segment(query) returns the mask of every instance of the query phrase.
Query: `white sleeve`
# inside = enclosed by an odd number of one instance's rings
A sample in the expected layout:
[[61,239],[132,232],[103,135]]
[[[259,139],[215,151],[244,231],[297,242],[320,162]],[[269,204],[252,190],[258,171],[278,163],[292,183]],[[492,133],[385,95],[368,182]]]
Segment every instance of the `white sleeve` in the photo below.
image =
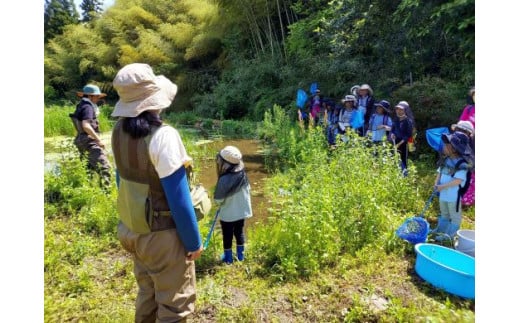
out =
[[170,126],[164,126],[159,128],[152,138],[149,145],[149,153],[151,161],[155,168],[160,178],[164,178],[170,175],[179,169],[181,166],[189,164],[192,162],[192,158],[187,154],[179,133],[176,129]]

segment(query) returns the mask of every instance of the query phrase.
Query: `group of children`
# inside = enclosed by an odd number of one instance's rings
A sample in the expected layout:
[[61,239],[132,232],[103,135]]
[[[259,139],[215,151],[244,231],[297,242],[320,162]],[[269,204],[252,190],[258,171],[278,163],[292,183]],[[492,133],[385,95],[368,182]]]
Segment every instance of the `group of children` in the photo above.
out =
[[[393,144],[400,155],[402,172],[406,176],[409,140],[415,131],[414,118],[409,105],[406,101],[401,101],[394,106],[395,116],[392,115],[391,104],[386,100],[375,102],[369,84],[351,87],[351,94],[347,95],[341,100],[341,104],[335,104],[331,99],[322,99],[317,89],[310,101],[309,121],[323,126],[326,130],[327,140],[331,146],[335,146],[337,138],[347,132],[349,128],[355,131],[361,136],[368,136],[374,144],[382,144],[385,139]],[[437,227],[432,231],[439,234],[438,238],[448,237],[453,239],[460,227],[462,218],[461,200],[463,199],[461,188],[467,186],[469,179],[468,172],[472,172],[474,165],[474,117],[472,122],[462,119],[456,124],[452,125],[452,132],[442,135],[443,149],[433,188],[438,193],[440,212]],[[234,236],[236,241],[236,259],[240,261],[244,260],[244,220],[252,216],[250,187],[242,160],[242,155],[239,149],[233,146],[227,146],[218,153],[216,158],[218,179],[214,197],[220,208],[224,253],[221,258],[223,262],[229,264],[233,262],[232,240]],[[473,102],[472,108],[474,113],[474,89],[472,90]],[[300,122],[304,114],[299,111]]]
[[[361,136],[366,136],[375,144],[382,144],[385,140],[392,144],[400,156],[400,164],[403,175],[407,175],[407,160],[411,142],[416,131],[414,117],[408,102],[401,101],[395,105],[393,112],[390,103],[386,100],[375,101],[371,87],[367,84],[353,86],[348,94],[338,103],[328,98],[323,98],[319,90],[312,94],[308,104],[299,109],[298,113],[300,122],[307,122],[312,125],[321,125],[324,129],[329,146],[335,148],[337,139],[346,140],[345,134],[349,128]],[[460,227],[461,221],[461,200],[465,202],[462,189],[466,184],[468,172],[472,172],[474,164],[474,132],[473,123],[462,119],[457,124],[452,126],[452,132],[441,137],[444,145],[433,189],[439,194],[440,214],[438,225],[434,232],[441,233],[453,238]],[[473,99],[475,91],[473,87],[471,94]],[[306,114],[304,109],[309,109],[310,113]],[[309,115],[309,120],[304,119],[305,115]],[[470,173],[473,181],[475,173]],[[474,113],[474,98],[472,108]]]
[[339,103],[329,98],[323,98],[318,88],[311,98],[303,107],[298,110],[299,122],[323,126],[327,140],[331,148],[335,148],[339,137],[346,141],[346,132],[350,129],[359,135],[369,137],[374,144],[381,144],[386,140],[394,145],[400,156],[402,173],[407,176],[407,163],[409,148],[408,144],[413,138],[415,130],[414,118],[408,102],[400,101],[392,110],[391,105],[387,100],[375,101],[372,88],[368,84],[354,85],[350,90],[351,94],[347,94]]

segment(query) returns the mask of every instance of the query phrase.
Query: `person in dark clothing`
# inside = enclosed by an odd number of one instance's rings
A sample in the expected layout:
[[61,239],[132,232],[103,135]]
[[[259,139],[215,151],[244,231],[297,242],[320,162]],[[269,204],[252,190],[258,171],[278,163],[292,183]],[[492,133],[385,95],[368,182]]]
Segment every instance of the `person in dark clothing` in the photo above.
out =
[[77,105],[74,113],[69,115],[77,132],[74,143],[78,150],[82,159],[87,158],[87,169],[90,171],[95,171],[99,174],[101,187],[108,187],[111,179],[111,166],[104,149],[105,145],[100,137],[99,123],[97,118],[99,111],[97,104],[106,94],[102,93],[97,85],[87,84],[81,92],[76,92],[81,99]]
[[395,107],[396,116],[392,123],[390,138],[396,149],[399,152],[401,161],[401,169],[404,176],[407,176],[408,172],[407,170],[408,148],[407,142],[412,135],[413,125],[411,120],[406,114],[406,106],[399,102]]

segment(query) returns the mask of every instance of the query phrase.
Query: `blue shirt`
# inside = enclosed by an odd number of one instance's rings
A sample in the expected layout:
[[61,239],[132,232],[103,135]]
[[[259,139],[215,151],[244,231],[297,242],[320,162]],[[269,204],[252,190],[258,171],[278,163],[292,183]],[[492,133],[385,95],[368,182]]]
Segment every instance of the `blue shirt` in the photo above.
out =
[[[456,179],[461,179],[462,181],[459,185],[463,187],[466,181],[466,177],[467,169],[460,169],[455,172],[455,164],[462,158],[452,158],[448,157],[445,160],[443,165],[437,169],[437,172],[441,174],[438,185],[442,185],[450,182]],[[448,202],[455,202],[457,201],[459,186],[451,186],[440,191],[439,197],[439,201]]]
[[368,130],[372,131],[372,141],[382,141],[384,136],[386,135],[386,130],[384,129],[377,129],[377,127],[381,125],[392,126],[392,121],[390,117],[390,116],[383,114],[373,114],[370,120]]

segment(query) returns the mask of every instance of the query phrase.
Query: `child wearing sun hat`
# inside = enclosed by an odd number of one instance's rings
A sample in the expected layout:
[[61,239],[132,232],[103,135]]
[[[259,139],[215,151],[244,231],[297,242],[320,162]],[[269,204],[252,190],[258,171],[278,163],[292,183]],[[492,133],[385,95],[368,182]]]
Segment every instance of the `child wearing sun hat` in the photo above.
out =
[[411,137],[413,133],[413,122],[407,114],[406,111],[409,106],[406,101],[400,101],[395,107],[396,116],[393,120],[391,129],[390,138],[400,156],[401,162],[401,169],[404,176],[407,176],[408,172],[407,168],[408,152],[408,141]]
[[227,146],[220,150],[216,157],[216,163],[218,179],[215,190],[214,197],[215,202],[219,205],[219,210],[220,222],[222,230],[223,245],[224,253],[221,258],[224,263],[229,264],[233,263],[233,258],[232,245],[234,236],[236,243],[236,256],[239,261],[244,261],[244,248],[245,238],[244,229],[245,219],[252,217],[252,209],[250,192],[251,188],[244,166],[242,159],[242,154],[238,148],[234,146]]
[[466,181],[466,174],[471,166],[465,157],[471,155],[471,149],[469,145],[468,137],[462,133],[457,131],[451,134],[443,134],[442,139],[444,143],[443,152],[443,156],[440,167],[438,167],[434,185],[435,190],[439,192],[439,202],[440,214],[437,228],[434,232],[443,233],[453,238],[460,227],[462,218],[459,194],[458,195],[459,186],[464,186]]
[[387,100],[382,100],[374,104],[375,108],[375,111],[370,118],[369,121],[367,133],[367,137],[371,138],[372,142],[376,144],[381,144],[383,141],[383,139],[391,129],[392,125],[392,120],[390,116],[390,104]]

